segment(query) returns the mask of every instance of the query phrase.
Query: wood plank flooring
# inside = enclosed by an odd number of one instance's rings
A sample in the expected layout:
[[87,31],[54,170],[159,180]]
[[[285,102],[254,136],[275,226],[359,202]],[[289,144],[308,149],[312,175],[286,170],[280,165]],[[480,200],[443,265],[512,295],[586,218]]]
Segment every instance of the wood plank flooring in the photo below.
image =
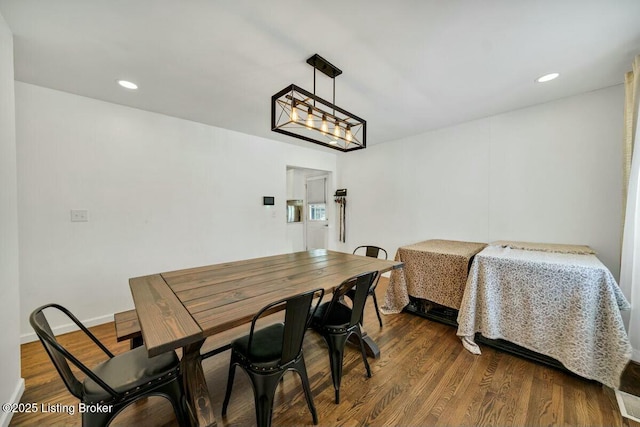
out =
[[[596,383],[483,346],[483,355],[475,356],[464,350],[452,327],[407,314],[383,316],[384,327],[379,329],[372,304],[369,299],[365,313],[365,325],[369,334],[381,348],[381,359],[371,360],[372,378],[368,379],[360,355],[354,346],[348,348],[345,356],[340,405],[335,404],[326,348],[321,338],[309,330],[303,347],[320,426],[398,425],[403,426],[547,426],[552,425],[640,427],[638,423],[622,418],[609,390]],[[227,376],[229,353],[225,352],[202,362],[219,426],[255,425],[253,394],[248,378],[243,374],[237,373],[227,417],[220,416]],[[21,402],[77,405],[77,400],[69,394],[39,342],[22,345],[22,371],[27,385]],[[298,376],[289,372],[275,394],[273,425],[312,425],[312,419],[305,402]],[[173,426],[177,424],[169,403],[161,397],[152,397],[128,407],[114,421],[113,426]],[[15,414],[10,426],[80,426],[82,421],[76,409],[76,414],[55,413]],[[72,345],[76,352],[88,365],[100,362],[99,353],[86,342],[79,340],[78,332],[62,336],[63,343]],[[116,343],[113,323],[90,328],[115,353],[128,351],[128,342]],[[384,294],[387,280],[383,277],[377,290],[380,300]]]

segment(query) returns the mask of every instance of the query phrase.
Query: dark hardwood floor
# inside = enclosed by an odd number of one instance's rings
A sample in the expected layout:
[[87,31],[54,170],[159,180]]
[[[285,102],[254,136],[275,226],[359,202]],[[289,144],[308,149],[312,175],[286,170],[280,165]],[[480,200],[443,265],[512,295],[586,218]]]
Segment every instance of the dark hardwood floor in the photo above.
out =
[[640,396],[640,364],[634,362],[630,362],[627,366],[625,370],[622,375],[620,389],[625,392],[636,396]]
[[[373,377],[368,379],[358,351],[353,346],[346,350],[340,404],[335,404],[326,348],[321,338],[309,330],[303,347],[320,426],[396,425],[403,426],[535,426],[564,425],[587,426],[640,426],[621,417],[611,391],[596,383],[483,346],[483,355],[475,356],[464,350],[452,327],[407,314],[383,316],[384,327],[379,329],[372,304],[369,300],[366,310],[365,327],[381,348],[381,359],[370,360]],[[220,414],[227,377],[229,353],[225,352],[204,361],[203,365],[219,426],[255,425],[253,394],[247,377],[238,371],[227,417],[223,419]],[[69,394],[39,342],[22,345],[22,371],[27,385],[21,402],[77,405],[77,400]],[[312,425],[311,416],[306,406],[298,376],[289,372],[275,395],[273,425]],[[174,426],[176,422],[170,404],[161,397],[152,397],[128,407],[114,421],[113,426]],[[79,426],[82,420],[77,412],[72,415],[61,413],[14,414],[11,426]],[[60,339],[66,344],[70,344],[87,364],[92,365],[101,359],[97,350],[78,338],[78,333],[69,333]],[[113,323],[90,328],[115,354],[128,350],[128,343],[116,343]],[[383,278],[378,289],[381,300],[388,282]]]

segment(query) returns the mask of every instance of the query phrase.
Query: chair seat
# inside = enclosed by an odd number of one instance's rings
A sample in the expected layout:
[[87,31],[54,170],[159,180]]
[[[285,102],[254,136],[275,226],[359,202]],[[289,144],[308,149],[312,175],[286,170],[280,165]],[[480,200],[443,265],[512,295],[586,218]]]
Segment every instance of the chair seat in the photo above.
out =
[[[352,310],[344,304],[336,303],[329,314],[323,325],[324,328],[333,328],[337,329],[346,328],[350,322],[352,314]],[[332,302],[328,302],[319,306],[313,317],[313,324],[316,325],[322,324],[323,319],[326,311],[330,306]]]
[[[321,305],[312,317],[312,328],[321,334],[328,347],[332,379],[334,387],[336,404],[340,404],[340,386],[342,374],[345,345],[350,335],[355,334],[359,339],[361,353],[368,377],[371,376],[370,368],[367,360],[361,331],[359,326],[368,292],[378,275],[378,271],[371,271],[348,278],[333,290],[332,300]],[[349,307],[342,303],[344,296],[351,290],[355,290],[352,307]]]
[[249,338],[249,334],[232,342],[231,346],[233,351],[238,353],[253,364],[267,364],[271,362],[278,362],[282,355],[284,328],[284,324],[277,323],[258,330],[254,331],[252,345],[252,354],[248,353]]
[[[122,410],[133,402],[151,395],[158,395],[170,401],[180,426],[190,425],[189,416],[183,404],[185,397],[184,389],[181,384],[183,379],[178,358],[174,351],[149,358],[147,349],[143,346],[116,356],[103,344],[68,310],[59,304],[50,303],[36,309],[29,315],[29,321],[69,391],[84,404],[101,404],[100,410],[88,410],[80,412],[83,427],[107,427]],[[45,311],[55,311],[72,321],[84,334],[108,359],[91,369],[58,342],[45,315]],[[73,365],[86,375],[83,380],[77,376]]]
[[[94,373],[102,379],[117,392],[123,393],[144,385],[150,381],[164,376],[179,367],[179,360],[175,352],[168,352],[149,358],[146,347],[141,346],[99,364],[93,369]],[[111,395],[90,378],[86,378],[83,383],[86,401],[95,402],[112,399]]]
[[[248,375],[253,387],[257,426],[262,427],[270,427],[276,390],[286,371],[296,371],[300,377],[306,401],[313,418],[313,423],[318,424],[317,414],[313,401],[303,355],[302,348],[305,333],[309,325],[311,314],[310,308],[315,297],[319,296],[318,301],[322,299],[324,292],[323,288],[318,288],[272,302],[263,307],[253,318],[249,334],[232,342],[227,386],[222,407],[222,417],[226,417],[227,410],[232,391],[236,368],[239,367]],[[284,323],[276,323],[256,330],[256,323],[270,314],[284,309]]]

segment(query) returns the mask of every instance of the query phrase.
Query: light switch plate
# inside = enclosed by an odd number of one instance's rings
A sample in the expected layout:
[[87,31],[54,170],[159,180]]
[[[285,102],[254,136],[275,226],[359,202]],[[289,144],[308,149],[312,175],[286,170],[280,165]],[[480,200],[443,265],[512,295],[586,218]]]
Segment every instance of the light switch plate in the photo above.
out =
[[71,210],[70,212],[70,216],[71,222],[88,222],[88,211],[86,210]]

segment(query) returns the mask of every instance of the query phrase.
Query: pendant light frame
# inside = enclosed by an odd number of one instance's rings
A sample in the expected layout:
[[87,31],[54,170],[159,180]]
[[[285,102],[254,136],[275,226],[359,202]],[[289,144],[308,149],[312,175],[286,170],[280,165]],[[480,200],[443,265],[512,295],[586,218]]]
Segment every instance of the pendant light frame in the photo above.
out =
[[[353,151],[366,148],[366,121],[359,117],[335,105],[335,77],[343,72],[316,54],[306,61],[314,67],[314,93],[307,91],[294,84],[286,87],[272,96],[271,107],[271,130],[283,134],[344,152]],[[316,69],[333,79],[333,103],[315,95],[315,73]]]

